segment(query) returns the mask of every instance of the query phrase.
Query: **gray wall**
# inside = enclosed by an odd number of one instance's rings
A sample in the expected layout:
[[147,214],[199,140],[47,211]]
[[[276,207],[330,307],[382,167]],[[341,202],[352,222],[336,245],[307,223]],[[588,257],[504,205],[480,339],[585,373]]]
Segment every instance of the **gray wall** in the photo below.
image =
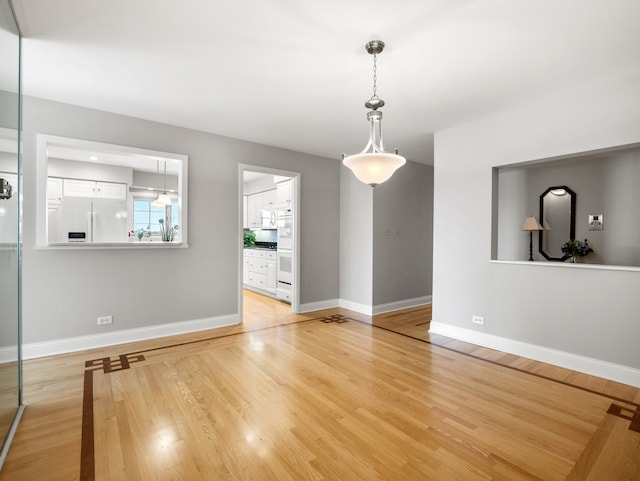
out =
[[[338,298],[340,170],[339,160],[322,158],[133,118],[33,98],[24,97],[24,275],[23,279],[24,321],[24,343],[31,343],[154,325],[234,314],[238,312],[239,198],[238,164],[245,163],[301,173],[301,304]],[[36,249],[36,133],[41,133],[189,155],[189,249],[126,249],[66,250]],[[115,316],[113,325],[96,327],[96,317],[109,314]]]
[[[582,86],[537,99],[501,114],[436,133],[435,141],[434,234],[434,322],[490,334],[640,369],[640,352],[637,341],[640,337],[640,324],[637,320],[640,309],[640,272],[534,262],[521,264],[491,262],[492,202],[492,167],[499,166],[640,142],[640,79],[637,75]],[[485,326],[473,325],[470,320],[473,315],[485,316]]]
[[373,189],[357,180],[350,170],[343,166],[341,176],[341,237],[340,296],[343,306],[367,313],[376,312],[376,307],[391,303],[406,301],[430,296],[432,291],[432,227],[433,205],[433,167],[408,161],[391,179]]
[[378,306],[383,304],[432,295],[432,249],[433,199],[433,167],[408,161],[386,182],[376,187],[373,192],[373,305]]
[[371,187],[359,181],[348,167],[341,166],[340,179],[341,186],[340,211],[340,299],[346,302],[345,306],[355,308],[359,306],[350,306],[350,302],[357,304],[366,311],[371,309],[373,302],[373,241],[372,237],[373,221],[373,195]]

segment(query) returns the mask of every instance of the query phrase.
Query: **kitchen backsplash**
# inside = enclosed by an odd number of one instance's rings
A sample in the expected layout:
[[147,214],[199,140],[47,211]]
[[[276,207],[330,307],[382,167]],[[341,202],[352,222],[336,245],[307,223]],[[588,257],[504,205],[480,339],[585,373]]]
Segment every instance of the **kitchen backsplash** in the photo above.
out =
[[[263,229],[259,230],[252,230],[256,235],[255,242],[273,242],[273,243],[277,242],[277,229]],[[250,229],[245,229],[245,232],[250,231]]]

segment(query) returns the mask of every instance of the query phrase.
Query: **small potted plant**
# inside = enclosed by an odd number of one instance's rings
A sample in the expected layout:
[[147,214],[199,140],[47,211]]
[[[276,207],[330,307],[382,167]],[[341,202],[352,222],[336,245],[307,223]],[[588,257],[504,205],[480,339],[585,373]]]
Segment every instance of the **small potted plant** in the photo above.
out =
[[255,246],[256,234],[255,232],[247,230],[245,230],[244,233],[244,247],[253,247]]
[[159,221],[162,241],[167,242],[172,242],[174,238],[174,228],[169,226],[168,218],[165,226],[165,220],[161,218]]
[[594,251],[588,244],[587,238],[583,242],[578,240],[570,239],[562,245],[561,249],[564,254],[570,256],[570,262],[575,263],[581,262],[581,258]]

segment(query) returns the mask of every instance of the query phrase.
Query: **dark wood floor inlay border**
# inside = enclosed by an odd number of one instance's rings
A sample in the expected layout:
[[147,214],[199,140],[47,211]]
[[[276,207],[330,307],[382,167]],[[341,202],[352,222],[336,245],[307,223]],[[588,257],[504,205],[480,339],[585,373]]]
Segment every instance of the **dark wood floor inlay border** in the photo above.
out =
[[86,361],[85,366],[86,369],[99,370],[101,367],[104,373],[109,373],[129,369],[131,363],[141,362],[145,360],[144,355],[140,354],[120,354],[117,359],[113,359],[107,357]]
[[635,411],[625,407],[612,403],[607,412],[612,415],[631,421],[630,422],[629,430],[634,431],[640,433],[640,408],[636,408]]
[[80,481],[95,481],[95,457],[94,434],[93,387],[94,372],[101,370],[105,374],[126,370],[130,368],[132,363],[137,363],[145,360],[144,355],[137,353],[135,354],[121,354],[116,358],[105,357],[86,361],[85,366],[83,393],[83,405],[81,437]]
[[333,323],[333,322],[341,324],[350,321],[348,320],[353,320],[348,317],[341,314],[336,314],[328,316],[327,316],[317,319],[327,324],[329,323]]

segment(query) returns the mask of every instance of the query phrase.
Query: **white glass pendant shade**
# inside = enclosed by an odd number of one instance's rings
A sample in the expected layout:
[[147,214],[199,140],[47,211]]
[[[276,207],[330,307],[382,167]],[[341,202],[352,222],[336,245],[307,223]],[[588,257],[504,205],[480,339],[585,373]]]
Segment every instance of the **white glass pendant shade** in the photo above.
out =
[[351,169],[359,180],[373,187],[388,180],[398,168],[402,166],[406,163],[406,159],[400,155],[388,153],[360,153],[345,158],[343,162],[345,166]]
[[155,202],[156,203],[162,206],[172,205],[171,204],[172,202],[170,196],[165,192],[164,192],[160,194],[159,195]]

